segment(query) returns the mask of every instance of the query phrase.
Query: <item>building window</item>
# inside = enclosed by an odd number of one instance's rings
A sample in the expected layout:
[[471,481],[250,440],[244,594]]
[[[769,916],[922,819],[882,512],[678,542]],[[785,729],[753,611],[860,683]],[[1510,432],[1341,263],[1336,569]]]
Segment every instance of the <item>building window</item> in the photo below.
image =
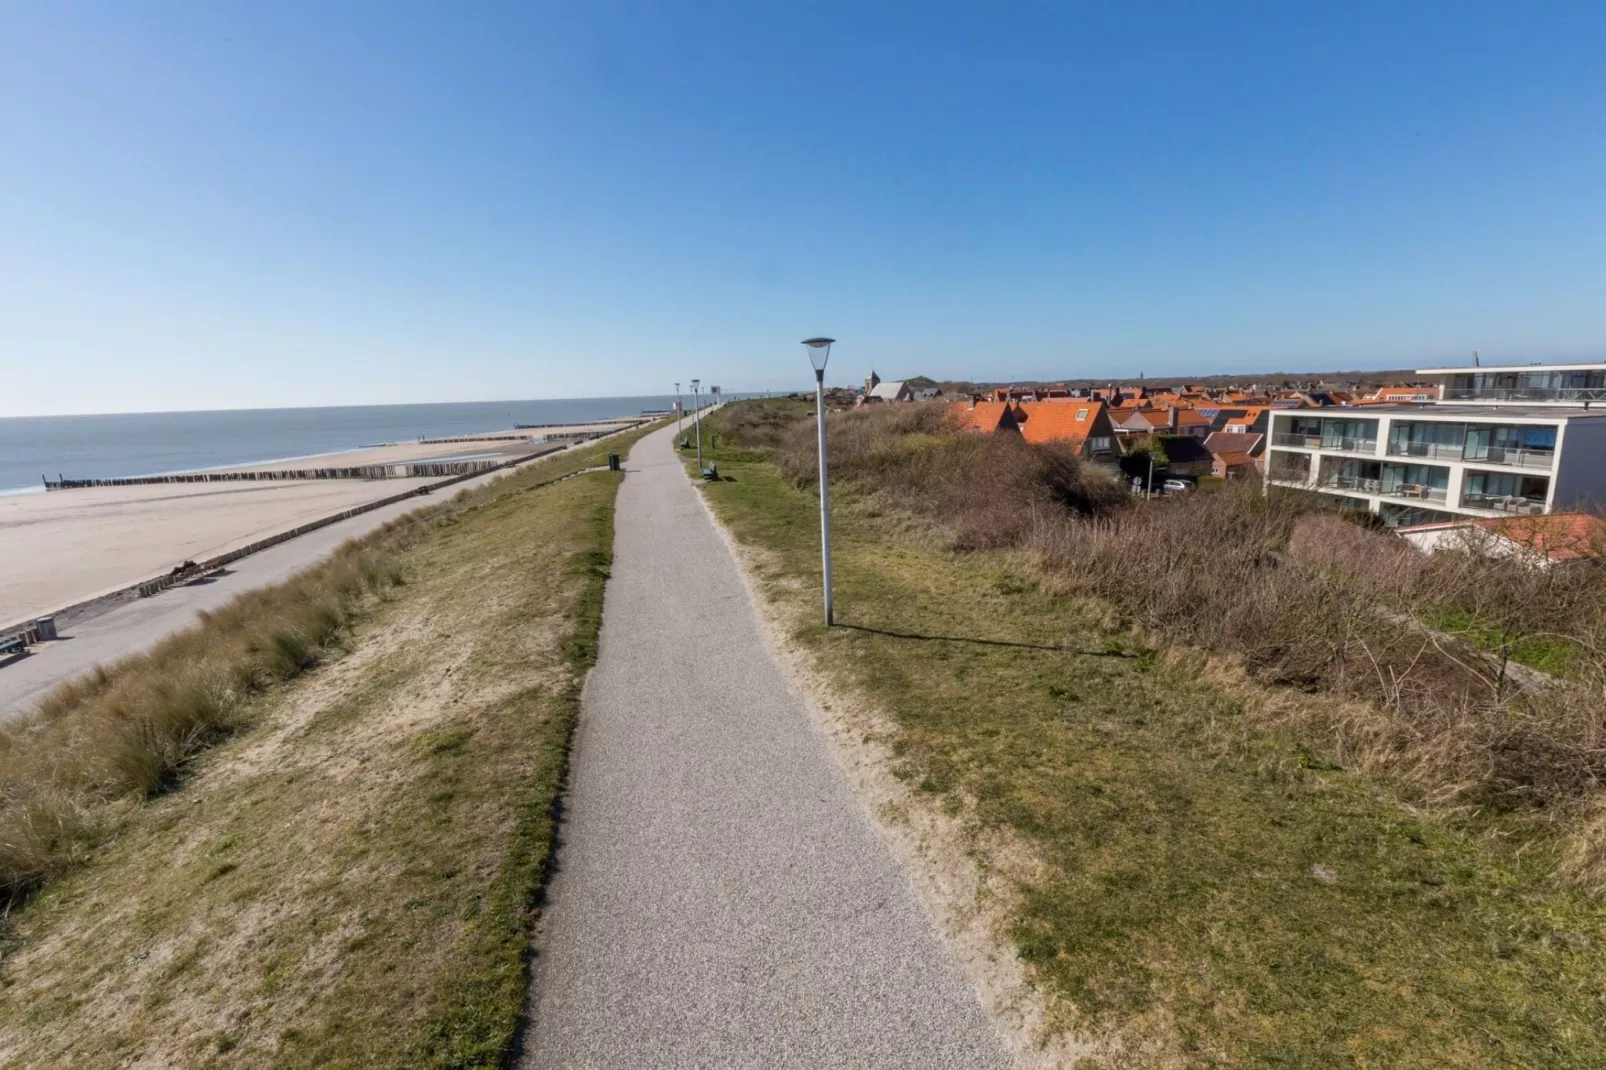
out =
[[1107,452],[1111,450],[1113,446],[1111,438],[1104,436],[1102,437],[1093,437],[1088,440],[1089,446],[1091,452]]
[[1086,420],[1089,409],[1085,407],[1078,409],[1075,416],[1075,420],[1079,421]]

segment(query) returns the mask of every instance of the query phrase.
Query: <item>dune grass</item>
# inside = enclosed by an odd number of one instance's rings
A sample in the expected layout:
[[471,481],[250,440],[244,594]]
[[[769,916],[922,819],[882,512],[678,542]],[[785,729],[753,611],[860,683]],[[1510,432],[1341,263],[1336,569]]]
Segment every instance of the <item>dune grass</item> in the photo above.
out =
[[[711,451],[724,479],[704,490],[737,540],[756,549],[757,579],[773,611],[826,679],[887,715],[899,774],[914,790],[968,824],[978,864],[1014,876],[1016,895],[1004,933],[1051,1001],[1054,1027],[1105,1045],[1093,1064],[1116,1066],[1588,1067],[1606,1064],[1606,910],[1598,900],[1552,880],[1561,846],[1539,835],[1516,851],[1490,825],[1421,806],[1386,777],[1347,767],[1322,734],[1306,731],[1312,710],[1339,700],[1258,686],[1217,661],[1145,643],[1105,601],[1068,593],[1023,552],[954,550],[950,534],[888,496],[858,493],[844,480],[833,497],[837,627],[819,626],[817,505],[814,488],[783,477],[763,451],[722,446]],[[1011,853],[1025,844],[1029,864]]]
[[[238,605],[238,626],[202,629],[58,698],[38,730],[62,733],[108,715],[110,697],[139,685],[154,709],[190,670],[169,661],[170,690],[148,680],[165,656],[183,656],[249,684],[224,719],[202,734],[179,734],[168,769],[154,780],[84,779],[97,793],[79,796],[85,822],[70,861],[11,914],[0,978],[0,1065],[499,1066],[512,1042],[523,1006],[528,948],[553,845],[555,805],[584,674],[594,659],[618,475],[600,471],[545,485],[628,447],[639,432],[546,461],[436,507],[422,520],[373,540],[389,549],[372,587],[356,584],[337,627],[276,639],[289,616],[267,629],[251,610],[267,603],[303,613],[304,590],[291,586]],[[344,552],[365,560],[374,544]]]

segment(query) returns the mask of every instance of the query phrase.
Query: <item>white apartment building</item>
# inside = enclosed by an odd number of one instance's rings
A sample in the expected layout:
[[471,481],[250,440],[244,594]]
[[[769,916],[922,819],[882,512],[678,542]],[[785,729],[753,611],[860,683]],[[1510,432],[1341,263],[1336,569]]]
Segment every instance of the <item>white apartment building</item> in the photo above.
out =
[[1418,380],[1438,387],[1438,401],[1475,404],[1523,404],[1588,405],[1606,402],[1606,363],[1498,366],[1425,369],[1417,371]]
[[[1303,488],[1334,497],[1340,505],[1376,512],[1394,526],[1442,521],[1464,516],[1490,517],[1559,511],[1606,503],[1606,405],[1562,404],[1560,396],[1515,404],[1499,395],[1425,404],[1351,406],[1271,412],[1265,470],[1268,484]],[[1594,390],[1568,377],[1581,366],[1587,374],[1606,374],[1606,365],[1565,366],[1566,376],[1539,387],[1532,378],[1515,383],[1448,385],[1469,373],[1464,369],[1420,371],[1419,377],[1448,376],[1443,390],[1461,392],[1565,391]],[[1556,368],[1524,368],[1525,376],[1550,375]],[[1506,368],[1470,372],[1506,374]]]

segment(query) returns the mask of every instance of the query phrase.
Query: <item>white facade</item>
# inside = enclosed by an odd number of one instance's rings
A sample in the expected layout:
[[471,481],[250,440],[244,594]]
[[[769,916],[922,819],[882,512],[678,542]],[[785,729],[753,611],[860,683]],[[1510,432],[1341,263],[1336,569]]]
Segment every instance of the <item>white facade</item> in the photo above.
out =
[[1313,490],[1382,515],[1391,524],[1418,524],[1460,516],[1487,517],[1535,514],[1606,502],[1606,404],[1599,409],[1538,404],[1440,404],[1352,406],[1271,412],[1265,468],[1267,483]]

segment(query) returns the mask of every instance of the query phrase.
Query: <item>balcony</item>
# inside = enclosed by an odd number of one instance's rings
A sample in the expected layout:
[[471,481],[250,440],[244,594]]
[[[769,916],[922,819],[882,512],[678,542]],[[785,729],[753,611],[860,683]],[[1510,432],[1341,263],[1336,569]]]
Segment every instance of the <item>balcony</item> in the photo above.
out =
[[1447,503],[1448,497],[1447,489],[1434,487],[1418,483],[1399,483],[1378,492],[1386,496],[1414,501],[1441,503]]
[[1461,503],[1464,508],[1482,509],[1518,515],[1539,514],[1545,512],[1545,502],[1520,495],[1508,495],[1468,492],[1463,494]]
[[1453,460],[1462,460],[1463,448],[1462,444],[1432,443],[1413,443],[1389,442],[1387,453],[1391,456],[1403,456]]
[[1479,464],[1494,464],[1549,469],[1553,467],[1555,454],[1554,450],[1542,450],[1519,448],[1490,447],[1485,456],[1466,458]]
[[1488,387],[1458,388],[1446,386],[1443,393],[1445,401],[1557,402],[1566,403],[1576,403],[1606,401],[1606,387],[1565,387],[1561,388],[1515,387],[1502,388]]
[[1376,439],[1326,437],[1319,435],[1276,433],[1271,436],[1273,445],[1294,448],[1370,454],[1376,454]]
[[1348,475],[1332,475],[1323,480],[1318,487],[1323,490],[1343,490],[1374,494],[1383,492],[1381,479]]
[[1444,460],[1465,461],[1469,463],[1549,469],[1554,465],[1554,450],[1511,447],[1487,447],[1483,456],[1468,455],[1464,446],[1458,444],[1389,442],[1386,453],[1391,456],[1417,457]]

